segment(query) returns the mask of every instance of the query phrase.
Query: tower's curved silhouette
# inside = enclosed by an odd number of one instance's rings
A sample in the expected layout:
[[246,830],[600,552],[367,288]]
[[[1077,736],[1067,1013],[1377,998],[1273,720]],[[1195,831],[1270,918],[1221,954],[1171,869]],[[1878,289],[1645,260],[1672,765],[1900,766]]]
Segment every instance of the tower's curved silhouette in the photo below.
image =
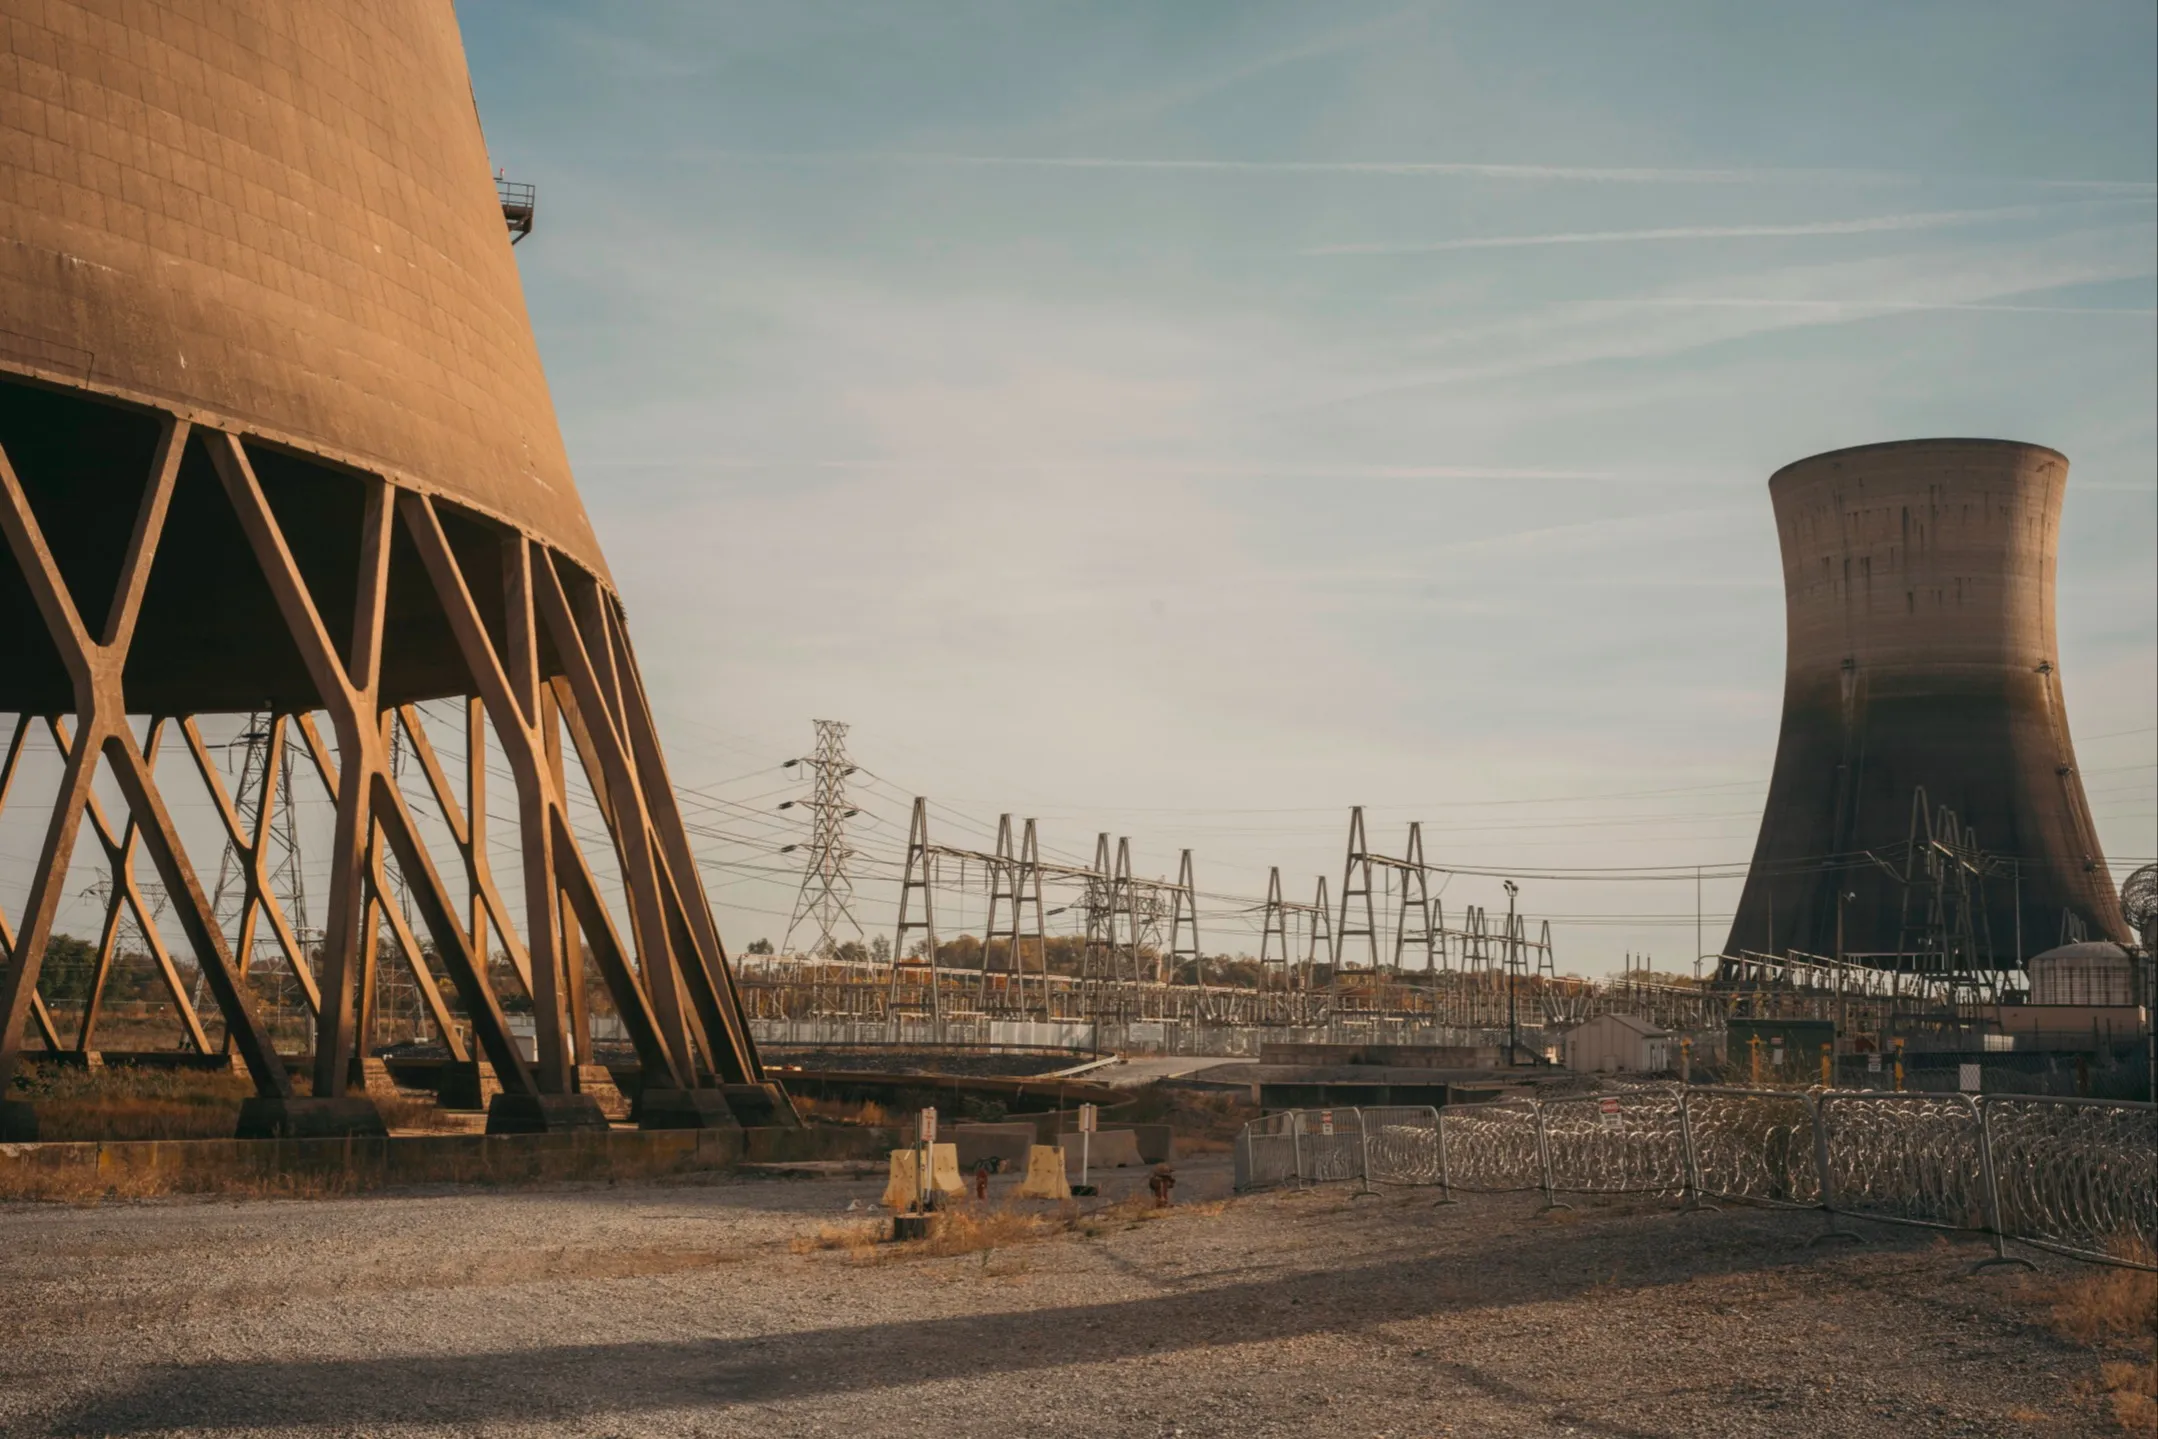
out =
[[[1787,602],[1786,680],[1779,746],[1755,854],[1724,952],[1833,954],[1841,950],[1885,967],[1924,969],[1947,963],[2004,969],[2057,943],[2065,928],[2115,940],[2127,938],[2076,767],[2059,671],[2054,605],[2058,527],[2069,462],[2044,446],[1993,440],[1937,439],[1871,445],[1814,456],[1780,469],[1769,482],[1780,537]],[[1927,916],[1941,883],[1924,880],[1925,855],[1911,855],[1914,807],[1922,790],[1927,811],[1917,826],[1920,846],[1945,807],[1959,819],[1957,838],[1935,837],[1961,856],[1965,915]],[[1938,931],[1961,922],[1968,936],[1960,949]]]

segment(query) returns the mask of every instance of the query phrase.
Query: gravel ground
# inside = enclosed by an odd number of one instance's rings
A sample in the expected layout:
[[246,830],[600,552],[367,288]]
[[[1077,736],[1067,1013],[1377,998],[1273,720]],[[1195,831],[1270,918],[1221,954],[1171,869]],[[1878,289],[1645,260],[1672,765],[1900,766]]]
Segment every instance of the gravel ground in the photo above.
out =
[[[0,1205],[0,1432],[12,1434],[875,1435],[1897,1435],[2119,1434],[2095,1393],[2096,1359],[2037,1325],[2036,1291],[2074,1270],[2050,1261],[2043,1276],[1964,1275],[1981,1247],[1877,1228],[1864,1246],[1806,1247],[1819,1218],[1744,1211],[1681,1217],[1659,1202],[1618,1202],[1539,1219],[1533,1196],[1486,1196],[1434,1210],[1425,1194],[1356,1201],[1339,1189],[1204,1203],[1227,1192],[1224,1160],[1180,1164],[1179,1214],[947,1259],[788,1248],[822,1226],[864,1222],[880,1186],[857,1178],[737,1180],[691,1185],[379,1196],[346,1201],[131,1203],[79,1209]],[[1141,1174],[1108,1176],[1104,1204],[1135,1189]]]

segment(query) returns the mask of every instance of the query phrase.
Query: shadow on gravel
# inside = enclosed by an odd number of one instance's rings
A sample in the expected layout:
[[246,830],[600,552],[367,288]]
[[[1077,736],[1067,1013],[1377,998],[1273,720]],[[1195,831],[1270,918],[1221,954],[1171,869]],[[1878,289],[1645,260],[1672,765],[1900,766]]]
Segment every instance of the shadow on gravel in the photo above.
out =
[[[1814,1224],[1756,1213],[1698,1225],[1687,1234],[1616,1233],[1596,1227],[1494,1234],[1469,1254],[1411,1257],[1100,1304],[833,1328],[753,1339],[549,1346],[464,1356],[177,1365],[144,1369],[123,1387],[46,1421],[50,1435],[73,1435],[417,1424],[465,1428],[512,1420],[532,1423],[674,1408],[721,1408],[1139,1358],[1171,1352],[1364,1330],[1404,1320],[1579,1298],[1615,1282],[1608,1240],[1633,1251],[1625,1259],[1656,1268],[1650,1283],[1665,1285],[1733,1273],[1805,1269],[1816,1255],[1802,1247]],[[1496,1397],[1513,1397],[1493,1382],[1435,1355],[1434,1369]],[[1917,1248],[1931,1239],[1891,1230],[1866,1247],[1875,1254]],[[1581,1428],[1621,1439],[1631,1432],[1583,1420]]]

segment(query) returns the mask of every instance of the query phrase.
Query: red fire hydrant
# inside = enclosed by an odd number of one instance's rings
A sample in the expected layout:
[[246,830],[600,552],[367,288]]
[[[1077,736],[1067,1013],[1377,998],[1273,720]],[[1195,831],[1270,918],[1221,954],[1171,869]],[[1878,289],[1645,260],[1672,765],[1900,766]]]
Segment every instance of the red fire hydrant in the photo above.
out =
[[1149,1181],[1149,1187],[1156,1198],[1156,1208],[1169,1207],[1171,1202],[1171,1192],[1176,1184],[1171,1166],[1165,1163],[1156,1166]]

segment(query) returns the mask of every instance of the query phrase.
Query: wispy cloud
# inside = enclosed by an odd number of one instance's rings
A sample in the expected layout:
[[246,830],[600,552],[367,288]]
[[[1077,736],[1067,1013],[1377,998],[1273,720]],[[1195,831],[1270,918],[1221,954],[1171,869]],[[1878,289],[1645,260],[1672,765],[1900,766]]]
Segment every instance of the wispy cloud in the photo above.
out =
[[1405,255],[1488,249],[1665,241],[1694,241],[1748,238],[1826,236],[1925,230],[2037,218],[2059,211],[2043,206],[2012,206],[1983,209],[1880,215],[1828,221],[1724,226],[1689,226],[1455,238],[1437,241],[1344,243],[1309,248],[1299,252],[1308,255]]
[[709,151],[703,157],[717,162],[776,165],[849,164],[998,169],[1253,173],[1460,177],[1538,181],[1576,181],[1626,183],[1740,184],[1771,178],[1894,181],[1895,175],[1854,171],[1770,171],[1754,169],[1692,169],[1431,161],[1276,160],[1107,156],[1002,155],[911,151],[746,152]]
[[1320,159],[1252,159],[1102,155],[1005,155],[961,152],[877,150],[750,151],[676,150],[677,159],[741,165],[873,165],[995,169],[1460,178],[1538,182],[1581,182],[1605,184],[1744,185],[1825,184],[1866,187],[1955,183],[2084,192],[2123,198],[2158,197],[2158,183],[2126,180],[1941,174],[1849,168],[1612,166],[1506,162]]
[[1577,302],[1586,307],[1709,309],[1716,308],[1814,310],[1855,313],[1944,312],[2106,316],[2148,319],[2158,315],[2158,308],[1910,301],[1873,298],[1822,299],[1786,299],[1747,297],[1654,297],[1633,299],[1602,299]]

